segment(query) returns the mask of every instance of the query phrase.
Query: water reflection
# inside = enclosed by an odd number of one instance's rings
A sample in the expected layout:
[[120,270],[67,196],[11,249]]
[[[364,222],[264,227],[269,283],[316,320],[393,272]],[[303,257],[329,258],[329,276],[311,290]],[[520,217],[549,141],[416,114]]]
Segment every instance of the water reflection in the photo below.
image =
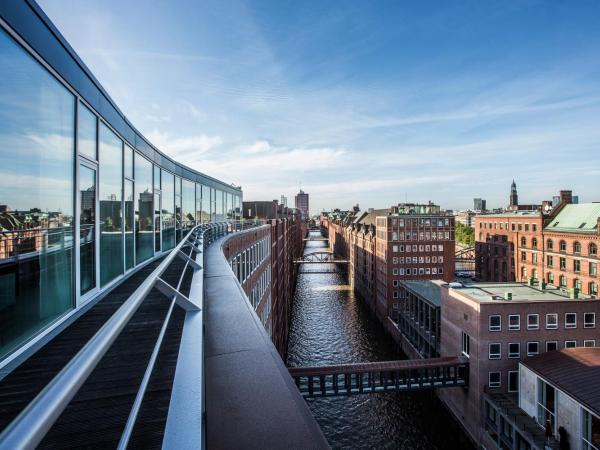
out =
[[[395,348],[393,341],[385,335],[381,327],[349,288],[346,275],[338,273],[311,273],[331,269],[331,264],[314,264],[302,269],[303,274],[299,275],[292,314],[288,359],[288,366],[318,365],[398,359],[403,357]],[[378,448],[433,449],[471,448],[469,443],[432,392],[400,393],[369,394],[335,398],[322,398],[309,400],[308,404],[330,444],[336,448]],[[322,251],[326,244],[322,242],[308,242],[305,252]]]

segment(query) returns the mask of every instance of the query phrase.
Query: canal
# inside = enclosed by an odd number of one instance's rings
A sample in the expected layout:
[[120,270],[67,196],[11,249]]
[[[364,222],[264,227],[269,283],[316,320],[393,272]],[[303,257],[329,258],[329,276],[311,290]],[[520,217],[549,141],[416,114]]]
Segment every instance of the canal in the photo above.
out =
[[[366,306],[356,299],[348,284],[347,276],[342,273],[321,273],[332,269],[333,264],[312,264],[303,266],[298,279],[292,313],[287,364],[292,367],[299,366],[405,359],[404,355],[397,350],[392,339],[386,335],[381,325],[370,315]],[[414,392],[367,394],[344,397],[332,397],[307,400],[309,407],[319,424],[331,446],[335,448],[460,449],[472,449],[471,445],[449,413],[433,393],[429,391]],[[307,241],[304,254],[325,249],[328,243],[321,241]],[[319,232],[311,232],[311,236],[320,236]]]

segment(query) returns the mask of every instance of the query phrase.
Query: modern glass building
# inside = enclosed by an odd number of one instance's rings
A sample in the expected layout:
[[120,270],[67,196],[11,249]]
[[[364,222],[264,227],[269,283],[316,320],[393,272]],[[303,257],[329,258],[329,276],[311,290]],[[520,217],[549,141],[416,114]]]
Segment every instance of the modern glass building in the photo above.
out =
[[31,0],[0,1],[0,368],[39,345],[52,331],[136,269],[171,249],[196,223],[237,219],[241,215],[242,193],[240,188],[224,183],[178,163],[156,149],[130,124],[98,82],[38,6]]

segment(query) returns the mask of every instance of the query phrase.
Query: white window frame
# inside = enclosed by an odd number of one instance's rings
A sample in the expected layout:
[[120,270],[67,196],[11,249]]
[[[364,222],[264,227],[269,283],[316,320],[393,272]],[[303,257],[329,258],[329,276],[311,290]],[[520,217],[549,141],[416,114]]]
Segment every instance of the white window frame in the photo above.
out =
[[[596,347],[596,340],[594,339],[587,339],[583,341],[583,347]],[[591,345],[587,345],[590,344],[591,342]]]
[[[550,351],[554,351],[559,349],[559,346],[558,341],[554,340],[550,340],[552,341],[546,341],[545,344],[545,350],[546,352]],[[556,345],[556,349],[554,350],[549,350],[547,345],[552,343]]]
[[[510,314],[508,320],[508,327],[509,331],[516,331],[520,330],[520,314]],[[516,325],[512,325],[511,322],[511,318],[515,318],[516,317],[517,319],[517,323]]]
[[[590,329],[591,328],[595,328],[595,313],[593,312],[587,312],[589,313],[584,313],[584,328]],[[589,316],[587,315],[591,315],[593,319],[593,321],[588,323],[586,320],[586,316]]]
[[[546,314],[546,329],[558,329],[558,314],[556,313],[550,313]],[[549,325],[548,322],[548,317],[550,316],[554,316],[556,320],[555,323],[556,324]]]
[[[488,372],[488,387],[493,388],[500,388],[501,386],[501,372],[497,371],[492,371],[494,372]],[[492,386],[491,378],[493,374],[497,374],[499,378],[498,382],[493,384]]]
[[[576,329],[577,327],[577,313],[573,312],[567,312],[569,313],[565,313],[565,323],[564,328],[567,329]],[[567,322],[567,317],[570,315],[574,315],[575,319],[575,323],[571,325]]]
[[[501,359],[502,347],[501,343],[497,342],[493,342],[495,343],[489,343],[488,346],[488,359],[491,360],[497,360]],[[498,347],[498,352],[492,354],[492,346],[496,346],[497,345]]]
[[[527,353],[527,356],[532,356],[537,355],[540,353],[539,350],[539,341],[528,341],[526,345],[527,345],[526,349]],[[530,352],[529,345],[532,344],[537,344],[537,352]]]
[[[507,348],[508,358],[512,359],[519,358],[520,358],[520,342],[516,342],[512,343],[508,343]],[[516,345],[518,349],[517,353],[512,352],[511,354],[510,347],[512,345]]]
[[[495,314],[493,315],[488,316],[488,330],[491,332],[500,332],[502,328],[502,316],[500,315]],[[499,320],[499,325],[495,326],[497,325],[492,326],[491,321],[492,323],[492,318],[496,318],[496,316]]]
[[[566,340],[565,343],[564,348],[573,348],[577,347],[577,341],[575,340]],[[571,345],[572,344],[574,345]]]
[[[527,315],[527,329],[530,330],[538,330],[539,328],[539,314],[535,313],[533,313]],[[530,325],[529,317],[535,317],[537,318],[537,322],[536,325]]]

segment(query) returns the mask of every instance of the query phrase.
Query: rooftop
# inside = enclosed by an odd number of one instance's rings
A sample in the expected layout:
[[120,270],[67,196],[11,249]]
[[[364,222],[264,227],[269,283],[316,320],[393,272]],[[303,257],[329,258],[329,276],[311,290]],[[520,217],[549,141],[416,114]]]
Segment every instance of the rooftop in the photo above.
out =
[[596,415],[600,415],[600,386],[598,382],[600,378],[600,348],[578,347],[543,353],[523,360],[522,364],[589,409]]
[[478,216],[493,217],[514,217],[531,216],[529,217],[541,216],[541,213],[537,211],[525,210],[518,210],[514,211],[508,211],[500,213],[490,213],[478,214]]
[[415,294],[425,299],[431,303],[437,306],[441,306],[441,285],[447,284],[442,280],[425,280],[421,281],[403,281],[402,284],[404,286]]
[[[589,299],[580,293],[578,299],[571,299],[568,292],[547,284],[543,290],[537,286],[530,286],[525,283],[513,282],[469,282],[467,283],[452,283],[448,285],[450,289],[456,290],[472,299],[481,303],[494,302],[514,303],[521,302],[534,302],[563,301],[568,300],[573,301]],[[505,300],[505,293],[512,293],[512,300]]]
[[598,231],[598,220],[600,217],[600,202],[595,203],[569,204],[564,206],[562,210],[552,220],[545,229],[549,231],[577,232],[579,233],[583,232],[594,233]]

